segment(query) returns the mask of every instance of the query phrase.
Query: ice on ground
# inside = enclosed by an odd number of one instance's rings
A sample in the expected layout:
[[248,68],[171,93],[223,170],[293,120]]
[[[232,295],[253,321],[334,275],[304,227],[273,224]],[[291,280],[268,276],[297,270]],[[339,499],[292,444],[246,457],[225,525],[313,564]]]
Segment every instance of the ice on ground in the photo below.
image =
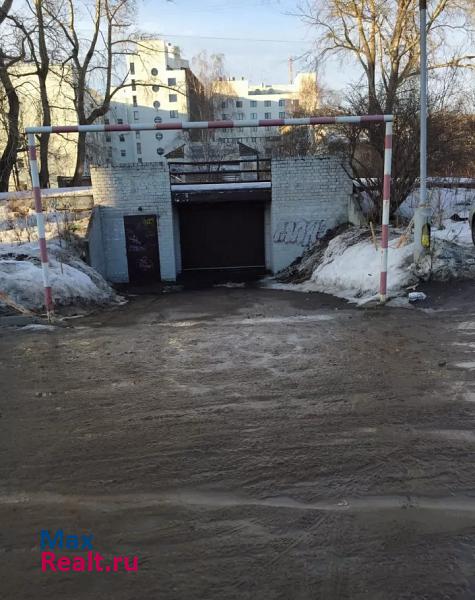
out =
[[[71,251],[61,248],[58,243],[51,241],[48,246],[50,277],[54,303],[58,305],[85,304],[94,303],[99,305],[116,301],[117,297],[114,291],[100,275]],[[19,245],[0,244],[0,291],[13,302],[31,310],[43,309],[44,299],[43,279],[38,244],[33,242]]]
[[30,324],[21,328],[22,331],[34,331],[49,332],[54,331],[57,329],[56,327],[51,325],[35,324]]

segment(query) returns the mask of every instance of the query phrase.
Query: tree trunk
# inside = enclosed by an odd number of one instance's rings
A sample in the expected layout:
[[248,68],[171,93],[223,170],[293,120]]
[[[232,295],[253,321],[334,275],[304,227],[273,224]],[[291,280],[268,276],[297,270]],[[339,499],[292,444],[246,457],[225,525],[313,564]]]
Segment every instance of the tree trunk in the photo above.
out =
[[[40,95],[43,117],[42,126],[51,126],[51,112],[48,95],[47,84],[47,78],[49,70],[49,55],[46,40],[45,25],[42,4],[42,0],[35,0],[35,5],[38,24],[38,40],[40,60],[39,66],[37,63]],[[40,139],[40,167],[39,176],[41,189],[49,187],[49,173],[48,158],[49,144],[50,134],[41,134]]]
[[[48,162],[49,154],[49,144],[50,134],[43,133],[40,137],[39,145],[40,165],[39,176],[41,189],[49,187],[49,166]],[[39,74],[40,94],[43,115],[42,124],[44,126],[51,126],[51,112],[49,104],[46,86],[46,80]]]
[[86,138],[87,134],[83,132],[78,134],[77,150],[76,159],[75,171],[72,179],[71,186],[80,186],[82,183],[82,179],[84,175],[84,169],[86,157]]
[[6,67],[3,53],[0,49],[0,81],[5,91],[8,104],[8,113],[7,117],[8,123],[8,132],[6,144],[0,159],[0,192],[8,192],[10,177],[17,157],[17,153],[20,141],[19,128],[19,119],[20,105],[19,98]]

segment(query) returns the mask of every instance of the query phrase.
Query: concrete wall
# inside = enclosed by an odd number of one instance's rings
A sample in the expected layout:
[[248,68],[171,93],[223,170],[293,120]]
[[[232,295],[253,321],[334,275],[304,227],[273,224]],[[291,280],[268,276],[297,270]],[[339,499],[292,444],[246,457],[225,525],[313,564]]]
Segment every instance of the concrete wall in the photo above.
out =
[[89,264],[96,270],[104,276],[106,273],[106,267],[104,251],[104,247],[102,241],[102,224],[100,207],[96,207],[92,211],[86,236],[89,249]]
[[[104,267],[102,273],[110,282],[128,282],[128,270],[123,216],[140,215],[157,215],[161,276],[162,280],[172,281],[176,279],[177,268],[173,216],[169,176],[167,162],[140,165],[136,164],[91,168],[94,203],[100,215],[102,235],[102,250],[104,258]],[[94,236],[90,248],[90,255],[99,255],[97,236]]]
[[297,257],[301,256],[305,249],[329,229],[339,224],[348,222],[348,213],[352,190],[352,183],[344,170],[340,159],[334,156],[288,158],[272,160],[271,251],[271,270],[275,273],[292,263]]
[[[157,215],[161,274],[162,280],[174,281],[181,268],[180,234],[178,211],[172,205],[168,165],[165,161],[158,163],[138,164],[91,168],[95,209],[89,236],[91,262],[111,282],[128,282],[128,270],[123,217],[131,215]],[[352,184],[338,158],[333,156],[275,159],[272,163],[272,201],[265,211],[265,237],[266,267],[274,273],[286,267],[303,253],[305,249],[329,229],[349,221],[349,212],[352,196]]]

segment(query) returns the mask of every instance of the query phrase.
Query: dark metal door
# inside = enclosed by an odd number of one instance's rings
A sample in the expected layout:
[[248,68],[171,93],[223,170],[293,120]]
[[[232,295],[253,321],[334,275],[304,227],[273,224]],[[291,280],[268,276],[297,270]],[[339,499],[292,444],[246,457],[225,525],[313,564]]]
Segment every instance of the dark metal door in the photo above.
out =
[[128,216],[124,217],[124,221],[129,278],[130,283],[148,283],[160,280],[160,269],[158,239],[157,224],[157,218],[153,215],[140,215],[138,216]]
[[180,227],[182,262],[183,270],[226,269],[247,269],[251,268],[265,270],[264,221],[264,204],[256,202],[240,202],[192,203],[180,206]]

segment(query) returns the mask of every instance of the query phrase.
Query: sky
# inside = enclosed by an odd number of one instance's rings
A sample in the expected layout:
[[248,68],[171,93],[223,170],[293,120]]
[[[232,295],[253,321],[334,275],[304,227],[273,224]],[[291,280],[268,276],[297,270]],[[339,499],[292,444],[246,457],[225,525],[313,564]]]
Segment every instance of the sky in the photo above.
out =
[[[158,35],[181,47],[183,58],[190,59],[204,49],[209,53],[221,53],[225,55],[225,63],[228,74],[237,78],[245,77],[255,83],[287,83],[289,79],[288,57],[302,57],[312,49],[312,31],[296,14],[299,0],[142,0],[139,5],[139,16],[138,23],[141,30]],[[343,67],[336,61],[330,61],[320,73],[324,83],[333,89],[341,89],[355,77],[354,70]],[[294,73],[311,69],[305,60],[295,61]]]

